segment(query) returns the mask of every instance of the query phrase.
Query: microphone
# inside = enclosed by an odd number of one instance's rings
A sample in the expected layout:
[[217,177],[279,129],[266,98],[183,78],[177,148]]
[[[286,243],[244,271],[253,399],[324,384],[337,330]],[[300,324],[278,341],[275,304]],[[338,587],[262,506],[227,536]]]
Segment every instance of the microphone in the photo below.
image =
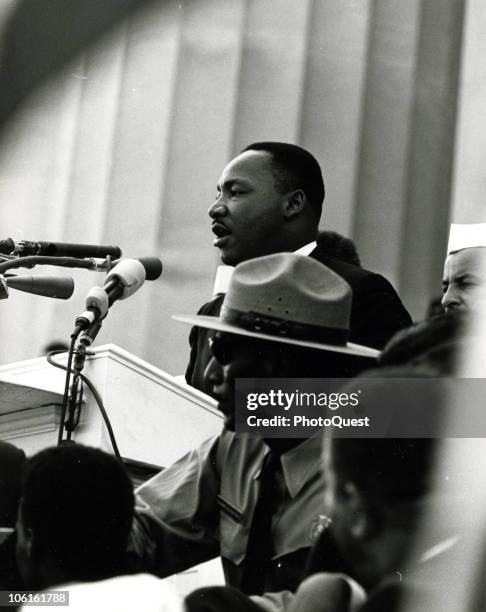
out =
[[[163,266],[162,262],[159,258],[153,257],[141,257],[134,260],[141,262],[144,268],[146,276],[145,280],[149,280],[150,281],[158,279],[161,275],[163,270]],[[118,259],[112,262],[112,266],[118,265],[120,263],[125,260]]]
[[72,296],[74,289],[74,280],[68,276],[54,276],[48,275],[26,276],[9,275],[4,278],[6,285],[10,288],[37,295],[59,299],[68,299]]
[[33,255],[41,255],[57,257],[94,258],[105,258],[109,256],[114,259],[120,258],[122,254],[121,249],[116,246],[78,244],[54,242],[32,241],[23,240],[16,242],[10,238],[0,241],[0,253],[7,254],[16,253],[23,257]]
[[107,274],[103,287],[95,286],[90,290],[86,299],[86,311],[76,318],[75,323],[75,333],[87,329],[96,322],[104,318],[112,304],[119,299],[125,299],[137,291],[143,284],[146,278],[146,271],[144,266],[140,261],[133,259],[126,259],[121,261]]

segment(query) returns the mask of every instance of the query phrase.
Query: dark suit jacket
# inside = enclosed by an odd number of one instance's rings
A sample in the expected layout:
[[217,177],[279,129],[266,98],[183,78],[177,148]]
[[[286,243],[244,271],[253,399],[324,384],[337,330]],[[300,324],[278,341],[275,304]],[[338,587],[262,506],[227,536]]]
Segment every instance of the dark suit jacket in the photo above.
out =
[[[383,276],[355,266],[330,258],[317,247],[309,256],[324,264],[347,281],[353,292],[349,341],[378,349],[382,348],[395,333],[411,324],[411,318],[391,284]],[[211,357],[208,340],[212,332],[206,329],[193,327],[189,339],[191,349],[190,360],[186,372],[186,381],[193,386],[210,394],[210,387],[204,383],[204,371]],[[219,294],[200,309],[199,314],[218,316],[224,298],[224,294]],[[362,366],[349,373],[351,375],[356,374],[359,369],[364,369],[366,363],[361,359]],[[334,371],[327,376],[338,376]]]
[[18,503],[20,496],[22,473],[25,461],[25,455],[23,451],[12,445],[5,442],[0,442],[0,527],[14,527],[15,525]]

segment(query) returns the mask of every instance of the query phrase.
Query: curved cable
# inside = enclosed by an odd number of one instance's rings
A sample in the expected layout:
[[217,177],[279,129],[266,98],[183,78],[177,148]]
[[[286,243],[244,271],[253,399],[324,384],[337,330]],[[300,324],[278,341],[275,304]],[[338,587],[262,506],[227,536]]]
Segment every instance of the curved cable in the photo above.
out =
[[[108,432],[115,456],[122,462],[122,459],[118,448],[113,430],[107,413],[100,395],[91,381],[83,374],[79,373],[80,378],[88,387],[93,395],[101,413],[103,419],[107,428]],[[53,366],[67,371],[68,375],[75,372],[70,369],[71,365],[68,360],[67,367],[55,361],[52,357],[55,355],[65,352],[64,350],[50,351],[46,357],[49,364]]]

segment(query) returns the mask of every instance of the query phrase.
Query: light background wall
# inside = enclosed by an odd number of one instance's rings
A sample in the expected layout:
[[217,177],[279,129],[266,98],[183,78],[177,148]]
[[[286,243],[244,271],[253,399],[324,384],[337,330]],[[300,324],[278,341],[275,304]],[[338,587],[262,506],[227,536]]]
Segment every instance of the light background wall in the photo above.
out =
[[[218,257],[211,243],[207,213],[221,169],[244,145],[256,140],[286,140],[310,149],[322,163],[327,189],[322,226],[354,237],[365,266],[389,277],[416,319],[423,317],[428,299],[440,292],[441,271],[450,218],[461,220],[458,199],[466,188],[457,168],[468,164],[468,121],[456,123],[456,105],[462,52],[464,0],[186,0],[178,2],[160,1],[144,13],[132,16],[100,44],[86,51],[34,96],[29,107],[12,123],[0,145],[0,238],[50,240],[121,245],[125,256],[156,255],[164,261],[162,280],[147,284],[127,302],[114,305],[98,338],[98,343],[114,342],[172,373],[182,373],[188,358],[187,329],[170,318],[173,313],[193,312],[210,297]],[[0,304],[0,363],[36,356],[50,339],[68,338],[76,314],[84,309],[84,295],[93,284],[103,284],[103,275],[75,270],[76,292],[69,302],[56,302],[15,292]],[[461,156],[453,176],[455,135],[461,139]],[[478,24],[467,23],[480,46]],[[455,201],[451,206],[451,184],[454,175]]]
[[466,6],[460,76],[458,91],[458,115],[456,133],[455,159],[453,177],[452,202],[452,217],[460,223],[486,222],[486,138],[485,119],[486,97],[486,38],[484,34],[486,30],[486,3],[481,0],[468,0]]

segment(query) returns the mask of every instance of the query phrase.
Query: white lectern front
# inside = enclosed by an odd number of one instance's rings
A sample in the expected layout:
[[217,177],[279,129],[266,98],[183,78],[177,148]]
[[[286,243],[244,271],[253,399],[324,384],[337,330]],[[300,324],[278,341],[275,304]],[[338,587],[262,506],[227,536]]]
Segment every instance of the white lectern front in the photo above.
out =
[[[204,440],[220,431],[222,422],[213,399],[115,345],[109,344],[93,349],[94,355],[87,358],[83,373],[92,381],[100,394],[112,425],[120,452],[123,457],[160,466],[167,466]],[[30,454],[48,446],[56,444],[65,375],[64,371],[49,365],[45,357],[0,366],[0,439],[9,440]],[[84,404],[79,425],[72,436],[74,441],[98,447],[113,452],[107,430],[92,394],[86,386]],[[54,358],[66,365],[66,353]]]

